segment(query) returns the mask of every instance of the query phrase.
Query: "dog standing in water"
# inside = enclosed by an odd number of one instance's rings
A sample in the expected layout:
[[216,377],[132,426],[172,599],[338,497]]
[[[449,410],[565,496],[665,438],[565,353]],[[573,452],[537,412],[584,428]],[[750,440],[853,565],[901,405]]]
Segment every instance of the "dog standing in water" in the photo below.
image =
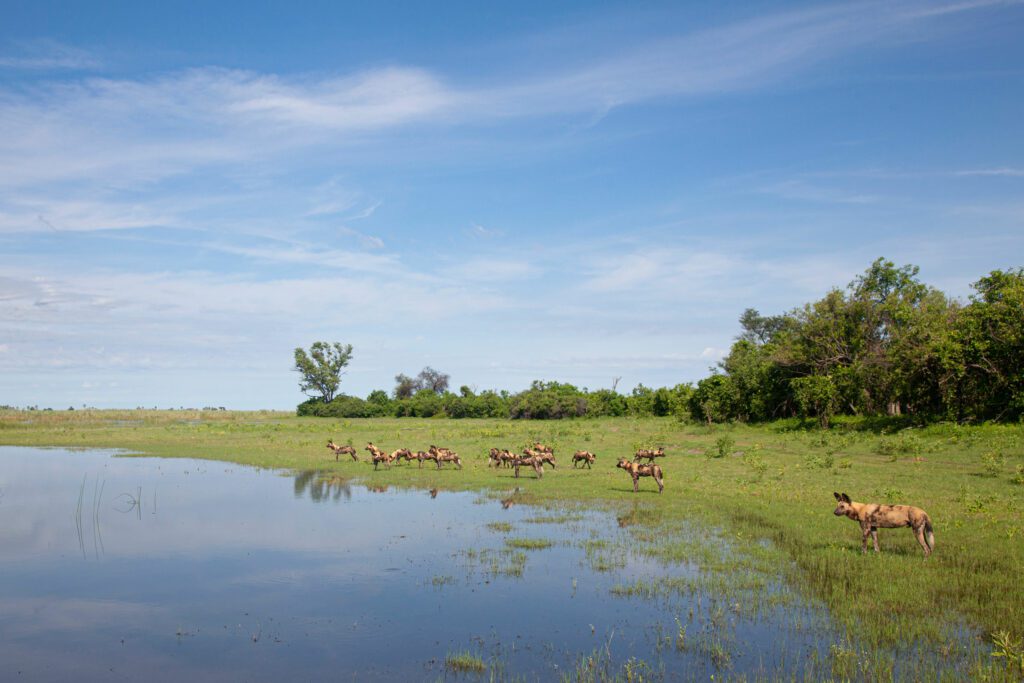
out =
[[931,520],[925,511],[916,507],[905,505],[888,505],[859,503],[852,501],[846,493],[833,492],[838,505],[833,513],[837,516],[846,516],[860,524],[862,533],[862,552],[866,553],[868,536],[872,538],[875,552],[880,552],[877,533],[878,528],[888,528],[911,527],[927,558],[934,548],[934,538]]

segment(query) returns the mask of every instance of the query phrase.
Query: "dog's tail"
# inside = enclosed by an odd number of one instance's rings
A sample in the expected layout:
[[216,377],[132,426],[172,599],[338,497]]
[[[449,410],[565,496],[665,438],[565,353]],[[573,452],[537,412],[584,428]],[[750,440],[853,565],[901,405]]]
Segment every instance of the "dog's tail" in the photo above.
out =
[[930,518],[926,518],[924,527],[926,538],[926,540],[930,550],[934,551],[935,544],[932,524]]

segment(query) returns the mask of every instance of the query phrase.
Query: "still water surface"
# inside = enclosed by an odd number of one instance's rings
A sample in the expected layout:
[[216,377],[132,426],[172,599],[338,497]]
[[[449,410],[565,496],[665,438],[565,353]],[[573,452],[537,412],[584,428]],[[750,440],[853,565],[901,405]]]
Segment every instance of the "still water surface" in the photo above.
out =
[[[294,475],[210,461],[115,457],[112,452],[0,447],[0,679],[34,681],[436,680],[457,678],[443,664],[448,653],[470,652],[497,666],[500,677],[554,681],[574,668],[580,656],[601,649],[619,666],[634,656],[670,681],[708,677],[721,665],[707,648],[694,646],[702,626],[693,619],[714,600],[712,595],[649,600],[615,598],[610,592],[613,585],[696,571],[686,565],[665,566],[618,550],[612,571],[598,571],[586,561],[582,543],[598,539],[622,545],[628,534],[609,512],[578,513],[570,522],[527,523],[544,512],[467,493],[387,490],[377,491],[308,473]],[[784,661],[792,673],[818,645],[801,634],[784,635],[771,615],[731,621],[731,672],[774,670]],[[507,536],[550,539],[553,547],[527,551],[520,576],[504,543]],[[672,643],[679,624],[688,627],[690,645],[678,651]],[[510,535],[487,528],[493,522],[511,523]]]

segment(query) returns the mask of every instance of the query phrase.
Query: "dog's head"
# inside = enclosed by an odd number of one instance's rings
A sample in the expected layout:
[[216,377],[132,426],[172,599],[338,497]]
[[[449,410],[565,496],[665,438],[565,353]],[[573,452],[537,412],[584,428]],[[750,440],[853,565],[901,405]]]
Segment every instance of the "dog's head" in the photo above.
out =
[[837,516],[845,516],[852,508],[852,502],[849,496],[845,493],[834,492],[834,496],[837,501],[837,506],[833,513]]
[[631,469],[631,461],[625,458],[620,458],[616,466],[625,470]]

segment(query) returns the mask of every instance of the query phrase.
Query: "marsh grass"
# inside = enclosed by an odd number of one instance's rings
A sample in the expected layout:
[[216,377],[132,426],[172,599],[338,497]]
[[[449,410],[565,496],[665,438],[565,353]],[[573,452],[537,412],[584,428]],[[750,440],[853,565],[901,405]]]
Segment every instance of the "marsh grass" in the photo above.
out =
[[[476,491],[484,497],[513,505],[576,506],[608,510],[645,557],[700,569],[682,580],[705,582],[699,589],[732,590],[718,575],[737,575],[737,598],[797,594],[821,606],[858,654],[858,672],[892,670],[892,653],[912,652],[919,671],[955,671],[958,675],[1010,680],[1000,660],[991,656],[985,634],[1008,632],[1018,639],[1024,611],[1019,575],[1024,560],[1024,425],[913,425],[908,420],[839,418],[828,432],[796,419],[761,426],[684,424],[672,419],[615,418],[547,423],[482,420],[373,419],[353,420],[298,418],[289,413],[200,411],[20,411],[0,410],[0,443],[10,445],[117,448],[134,454],[224,460],[261,467],[330,472],[357,485]],[[925,561],[911,533],[904,529],[882,529],[880,554],[861,555],[859,530],[851,521],[834,517],[832,491],[846,492],[858,501],[909,504],[924,508],[935,522],[936,552]],[[485,466],[489,447],[535,441],[553,444],[560,455],[583,445],[601,455],[592,470],[552,469],[540,480]],[[360,449],[361,462],[337,461],[324,445],[328,438],[360,447],[371,440],[384,448],[424,449],[431,443],[452,448],[464,456],[464,470],[401,466],[374,472]],[[613,466],[618,456],[632,458],[635,443],[665,446],[665,492],[632,491],[631,481]],[[483,571],[522,576],[527,555],[513,548],[477,552],[474,560]],[[995,476],[986,476],[986,454],[999,452],[1003,460]],[[756,457],[699,457],[710,449],[715,454],[742,451]],[[832,676],[826,648],[819,675]],[[594,548],[594,555],[614,559],[615,553]],[[721,448],[722,436],[735,445]],[[758,576],[771,578],[760,588]]]
[[505,538],[505,543],[508,548],[526,550],[538,550],[550,548],[554,545],[554,542],[548,539],[538,538],[513,537],[515,538]]
[[459,673],[465,673],[482,674],[487,671],[487,665],[482,658],[467,651],[449,653],[445,658],[445,666],[446,670]]

